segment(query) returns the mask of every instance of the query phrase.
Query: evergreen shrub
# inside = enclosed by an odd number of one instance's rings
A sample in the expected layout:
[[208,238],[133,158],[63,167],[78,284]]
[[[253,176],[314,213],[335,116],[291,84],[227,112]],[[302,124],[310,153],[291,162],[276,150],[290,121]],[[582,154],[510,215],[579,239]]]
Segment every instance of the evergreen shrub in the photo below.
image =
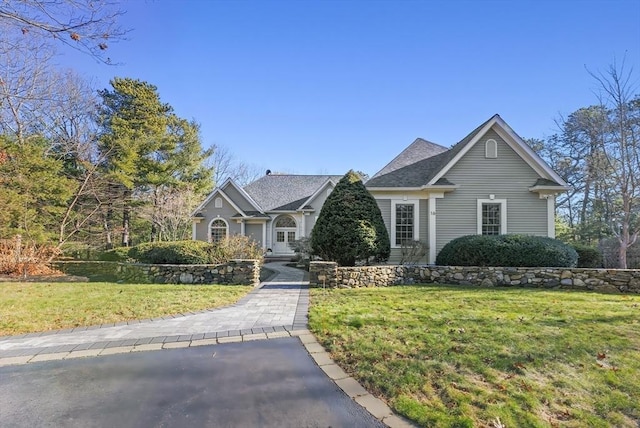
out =
[[185,241],[159,242],[143,243],[131,248],[128,253],[130,257],[141,263],[156,264],[209,264],[211,259],[212,244],[202,241],[197,241],[187,240]]
[[570,246],[552,238],[536,236],[511,234],[512,235],[469,235],[456,238],[445,245],[436,258],[436,264],[440,265],[461,266],[490,266],[513,267],[575,267],[578,259],[578,253]]
[[390,240],[379,208],[375,200],[365,187],[357,173],[351,170],[343,176],[326,200],[322,208],[312,232],[311,241],[312,252],[325,260],[337,262],[340,266],[354,266],[357,261],[367,261],[371,258],[380,261],[388,259],[390,252]]
[[582,268],[599,268],[603,267],[603,256],[599,249],[589,246],[581,244],[572,244],[573,249],[577,252],[578,256],[577,267]]
[[132,249],[129,247],[120,247],[101,252],[97,256],[97,260],[103,261],[126,262],[130,260],[129,251]]

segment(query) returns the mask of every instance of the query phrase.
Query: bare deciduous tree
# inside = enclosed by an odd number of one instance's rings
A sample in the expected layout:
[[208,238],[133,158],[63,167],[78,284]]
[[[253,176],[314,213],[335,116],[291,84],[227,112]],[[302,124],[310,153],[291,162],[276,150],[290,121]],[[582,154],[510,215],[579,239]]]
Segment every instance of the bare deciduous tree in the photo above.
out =
[[640,207],[640,96],[633,94],[634,90],[632,69],[626,70],[624,60],[620,66],[614,62],[605,72],[589,72],[599,85],[599,104],[608,111],[610,131],[600,144],[603,160],[610,175],[607,185],[607,201],[613,212],[612,231],[619,243],[619,268],[627,268],[627,249],[637,242],[640,231],[639,211]]
[[230,151],[227,147],[216,145],[213,148],[214,151],[209,164],[214,168],[214,179],[215,185],[219,185],[229,178],[233,179],[239,186],[244,186],[254,181],[264,174],[264,170],[253,164],[249,164],[238,160]]
[[118,19],[125,13],[117,8],[117,2],[106,0],[12,0],[0,2],[0,21],[6,25],[3,34],[10,35],[20,34],[26,38],[38,39],[47,41],[55,40],[89,55],[105,63],[112,62],[105,54],[109,44],[123,39],[128,31],[118,26]]

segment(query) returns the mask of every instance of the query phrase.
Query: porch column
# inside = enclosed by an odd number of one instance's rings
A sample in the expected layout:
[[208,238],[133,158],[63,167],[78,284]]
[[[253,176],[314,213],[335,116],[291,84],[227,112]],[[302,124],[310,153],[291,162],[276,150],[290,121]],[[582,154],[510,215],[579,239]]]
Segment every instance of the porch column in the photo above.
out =
[[428,234],[429,247],[428,264],[435,264],[436,254],[436,196],[430,193],[428,201],[428,217],[429,215]]
[[262,223],[262,246],[263,250],[266,250],[267,246],[266,239],[267,235],[266,231],[267,229],[267,225],[266,221]]
[[192,221],[192,240],[197,240],[197,234],[196,230],[197,226],[195,221]]
[[555,195],[550,194],[546,195],[547,203],[547,228],[548,230],[547,235],[551,238],[555,238]]
[[240,234],[241,236],[245,236],[245,222],[244,220],[240,220]]

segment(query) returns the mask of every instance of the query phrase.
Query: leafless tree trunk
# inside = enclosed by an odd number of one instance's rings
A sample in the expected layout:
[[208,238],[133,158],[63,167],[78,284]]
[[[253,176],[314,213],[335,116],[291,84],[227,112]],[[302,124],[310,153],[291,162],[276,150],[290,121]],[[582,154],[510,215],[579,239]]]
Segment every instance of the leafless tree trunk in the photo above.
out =
[[640,233],[640,224],[637,217],[638,206],[640,202],[640,97],[633,98],[632,75],[632,70],[626,71],[624,61],[619,68],[615,62],[603,73],[590,73],[599,84],[601,90],[600,103],[609,109],[612,131],[610,139],[602,143],[602,150],[605,160],[611,171],[613,185],[609,190],[609,196],[616,207],[616,221],[612,230],[619,242],[619,258],[620,268],[627,268],[627,249],[635,244]]

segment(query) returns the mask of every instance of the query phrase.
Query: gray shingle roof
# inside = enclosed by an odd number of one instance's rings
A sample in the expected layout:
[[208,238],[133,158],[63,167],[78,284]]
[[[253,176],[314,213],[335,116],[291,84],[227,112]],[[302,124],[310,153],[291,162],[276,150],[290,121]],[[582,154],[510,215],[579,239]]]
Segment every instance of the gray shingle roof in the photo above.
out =
[[[493,116],[475,129],[459,142],[448,149],[422,139],[418,139],[397,156],[393,161],[376,174],[366,183],[366,187],[420,187],[426,184],[439,173],[441,169],[451,161],[477,134],[485,125],[496,116]],[[397,163],[398,168],[389,168],[397,160],[401,160]],[[422,143],[426,143],[432,146],[426,146]],[[413,147],[418,143],[419,148]],[[438,151],[438,147],[443,149]]]
[[244,187],[244,189],[262,209],[264,211],[296,210],[323,185],[330,179],[337,183],[342,177],[337,175],[300,175],[278,174],[266,175]]
[[538,178],[534,184],[534,186],[542,186],[559,187],[563,187],[562,185],[552,180],[547,179],[543,178]]

